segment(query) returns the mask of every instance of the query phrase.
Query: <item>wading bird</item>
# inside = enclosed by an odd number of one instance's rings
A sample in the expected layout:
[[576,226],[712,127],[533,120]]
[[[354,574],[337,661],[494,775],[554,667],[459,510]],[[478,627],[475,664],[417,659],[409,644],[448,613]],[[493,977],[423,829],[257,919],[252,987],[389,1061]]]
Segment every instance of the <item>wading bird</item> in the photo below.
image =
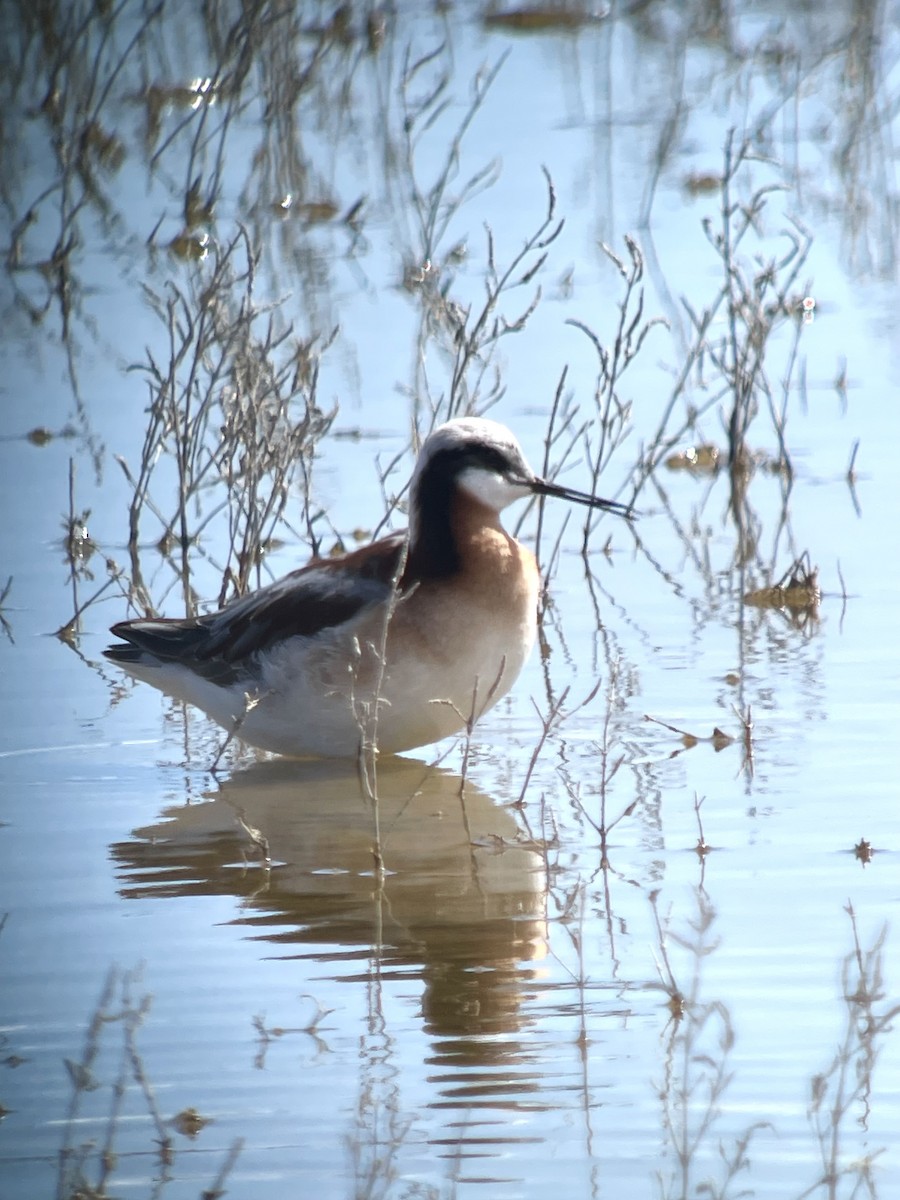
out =
[[625,505],[547,482],[533,472],[512,432],[492,420],[465,417],[438,426],[424,442],[410,483],[408,532],[395,533],[336,559],[318,560],[214,613],[186,619],[157,618],[122,621],[110,631],[122,641],[107,648],[105,655],[134,677],[195,706],[249,745],[284,755],[351,757],[368,745],[390,754],[426,745],[466,727],[507,694],[529,655],[536,635],[539,577],[534,555],[503,529],[499,514],[511,502],[532,495],[556,497],[630,517]]

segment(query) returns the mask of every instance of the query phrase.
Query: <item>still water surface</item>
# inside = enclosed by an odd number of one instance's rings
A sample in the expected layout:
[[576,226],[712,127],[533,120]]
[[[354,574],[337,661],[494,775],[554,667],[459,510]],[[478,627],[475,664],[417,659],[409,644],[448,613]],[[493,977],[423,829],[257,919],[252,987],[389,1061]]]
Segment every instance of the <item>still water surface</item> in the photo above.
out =
[[[900,671],[896,448],[900,443],[897,352],[896,7],[737,5],[714,20],[704,5],[655,5],[576,23],[533,8],[529,32],[462,4],[428,16],[412,5],[380,23],[361,5],[346,28],[331,9],[223,5],[205,24],[179,8],[65,6],[36,25],[23,4],[5,15],[5,243],[0,559],[0,775],[0,1197],[143,1196],[490,1197],[895,1196],[900,1188],[900,1047],[892,1023],[900,997],[898,826]],[[735,262],[748,278],[808,233],[811,243],[789,294],[816,300],[811,320],[785,319],[765,344],[763,389],[747,440],[757,463],[742,502],[730,505],[729,474],[656,467],[640,486],[636,528],[603,521],[583,556],[580,516],[547,511],[540,544],[550,583],[541,645],[513,693],[464,740],[379,764],[377,790],[383,876],[377,871],[375,813],[351,768],[226,757],[213,775],[219,735],[198,716],[122,679],[100,656],[109,623],[140,610],[136,565],[153,606],[171,616],[216,600],[228,551],[227,518],[214,515],[191,550],[190,588],[148,505],[135,558],[127,551],[129,502],[149,420],[151,363],[168,364],[174,336],[147,295],[198,297],[241,226],[260,251],[252,297],[317,345],[316,405],[335,416],[291,490],[262,578],[306,560],[309,516],[323,547],[369,537],[412,466],[411,437],[454,404],[484,406],[515,429],[537,467],[560,376],[574,436],[565,482],[590,486],[585,455],[598,444],[597,353],[574,319],[612,346],[625,282],[598,243],[629,262],[625,234],[643,249],[643,320],[662,316],[617,384],[628,431],[602,472],[601,491],[630,497],[694,340],[692,323],[722,288],[722,265],[703,228],[722,230],[720,178],[730,130],[753,151],[732,180],[737,205],[772,185]],[[548,215],[544,166],[552,177],[558,236],[519,268],[498,307],[511,326],[541,296],[525,328],[483,348],[454,383],[453,305],[472,308]],[[680,451],[707,441],[725,453],[732,396],[721,361],[700,354],[666,428]],[[758,608],[742,597],[780,579],[804,552],[818,572],[819,603]],[[167,514],[178,474],[164,453],[150,493]],[[779,451],[771,412],[782,412],[794,480],[768,469]],[[212,483],[190,511],[198,523],[222,501]],[[728,324],[721,311],[705,335],[713,345]]]

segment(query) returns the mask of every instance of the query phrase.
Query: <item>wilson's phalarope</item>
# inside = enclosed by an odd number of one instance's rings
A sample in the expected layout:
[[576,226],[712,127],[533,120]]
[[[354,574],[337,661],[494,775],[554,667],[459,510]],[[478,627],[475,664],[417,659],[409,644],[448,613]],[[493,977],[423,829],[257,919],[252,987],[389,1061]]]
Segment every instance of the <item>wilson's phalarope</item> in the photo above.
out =
[[135,677],[196,706],[243,741],[265,750],[296,756],[355,756],[367,742],[386,754],[409,750],[459,731],[507,694],[528,656],[536,635],[539,577],[534,555],[503,530],[498,513],[513,501],[531,495],[554,496],[628,516],[627,506],[550,483],[534,475],[511,431],[491,420],[465,417],[439,426],[424,442],[410,484],[408,533],[395,533],[336,559],[318,560],[214,613],[187,619],[145,619],[120,622],[110,631],[124,641],[109,647],[104,654]]

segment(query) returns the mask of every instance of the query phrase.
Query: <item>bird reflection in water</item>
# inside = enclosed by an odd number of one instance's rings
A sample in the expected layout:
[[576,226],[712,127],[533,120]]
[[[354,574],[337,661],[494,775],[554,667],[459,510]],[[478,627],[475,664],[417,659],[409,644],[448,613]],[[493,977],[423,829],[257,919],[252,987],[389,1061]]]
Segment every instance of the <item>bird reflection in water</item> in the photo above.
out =
[[[541,847],[523,833],[511,812],[451,773],[410,760],[395,758],[379,762],[377,784],[382,871],[376,870],[373,811],[353,768],[335,761],[260,763],[223,781],[207,802],[167,809],[158,824],[136,830],[130,839],[111,847],[125,898],[177,898],[231,894],[243,902],[235,924],[252,927],[254,937],[279,946],[281,958],[315,958],[343,983],[368,982],[375,968],[380,980],[421,978],[423,1027],[433,1042],[430,1065],[462,1103],[470,1105],[480,1089],[495,1101],[502,1080],[513,1096],[540,1085],[520,1072],[523,1059],[515,1034],[521,1030],[523,998],[536,979],[534,965],[546,955],[545,862]],[[260,846],[267,846],[271,867],[261,864]]]

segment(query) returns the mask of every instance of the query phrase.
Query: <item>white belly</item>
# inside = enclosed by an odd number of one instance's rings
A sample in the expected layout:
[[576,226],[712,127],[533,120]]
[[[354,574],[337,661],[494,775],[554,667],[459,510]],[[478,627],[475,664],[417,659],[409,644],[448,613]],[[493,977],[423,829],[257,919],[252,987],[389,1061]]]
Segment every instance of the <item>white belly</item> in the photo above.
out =
[[[499,628],[496,613],[467,611],[464,621],[444,622],[440,637],[423,638],[419,629],[411,629],[401,609],[393,615],[383,670],[381,664],[383,617],[318,647],[299,637],[283,644],[265,665],[258,703],[246,713],[238,735],[249,743],[285,755],[355,756],[361,744],[376,745],[382,753],[395,753],[431,743],[462,730],[499,701],[512,687],[531,651],[536,631],[536,598]],[[227,728],[237,714],[219,714],[200,704]]]
[[472,573],[452,583],[421,584],[396,603],[385,631],[386,608],[378,607],[341,626],[330,627],[311,637],[296,636],[277,643],[255,660],[247,682],[221,687],[179,662],[126,664],[126,669],[174,697],[192,703],[241,740],[262,749],[290,756],[355,757],[362,745],[375,746],[383,753],[396,753],[433,742],[464,729],[508,693],[528,657],[535,639],[538,579],[532,555],[501,534],[501,554],[494,553],[478,578]]

